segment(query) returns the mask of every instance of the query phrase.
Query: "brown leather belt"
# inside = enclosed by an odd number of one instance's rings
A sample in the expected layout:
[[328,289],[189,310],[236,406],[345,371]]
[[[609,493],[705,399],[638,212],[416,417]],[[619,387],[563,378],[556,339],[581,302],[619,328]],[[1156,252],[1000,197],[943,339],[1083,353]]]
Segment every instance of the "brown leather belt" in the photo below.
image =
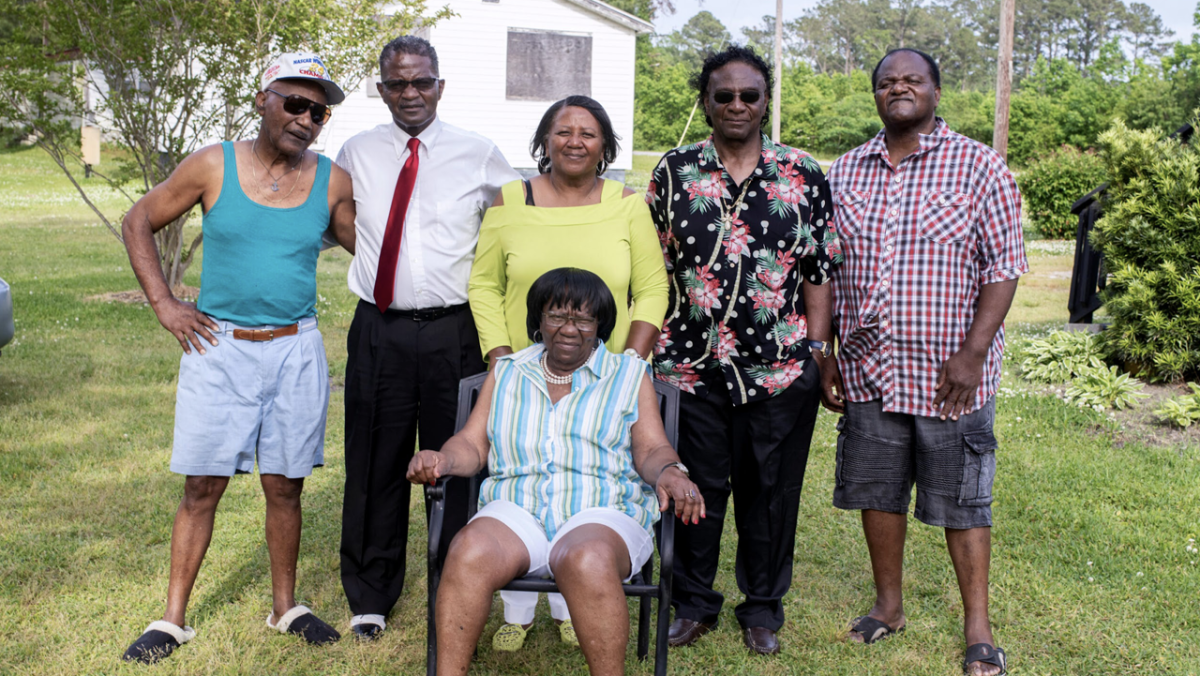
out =
[[270,341],[276,338],[295,335],[299,332],[298,323],[284,327],[269,330],[263,329],[256,330],[242,329],[233,329],[233,338],[241,340],[246,340],[259,342]]

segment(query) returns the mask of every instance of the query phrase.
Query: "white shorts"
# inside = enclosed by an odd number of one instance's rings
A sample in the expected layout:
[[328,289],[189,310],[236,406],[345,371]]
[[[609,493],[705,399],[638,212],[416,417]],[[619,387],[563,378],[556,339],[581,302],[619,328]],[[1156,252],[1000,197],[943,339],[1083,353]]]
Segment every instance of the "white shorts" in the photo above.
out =
[[654,542],[652,532],[642,527],[635,519],[613,508],[599,507],[585,509],[570,518],[557,532],[553,539],[547,541],[544,529],[530,513],[513,502],[502,500],[488,502],[470,521],[484,517],[494,519],[502,523],[519,537],[529,553],[530,567],[527,576],[547,578],[552,577],[548,561],[553,548],[566,534],[582,525],[597,524],[605,526],[616,532],[623,540],[628,550],[631,566],[631,576],[637,573],[653,554]]

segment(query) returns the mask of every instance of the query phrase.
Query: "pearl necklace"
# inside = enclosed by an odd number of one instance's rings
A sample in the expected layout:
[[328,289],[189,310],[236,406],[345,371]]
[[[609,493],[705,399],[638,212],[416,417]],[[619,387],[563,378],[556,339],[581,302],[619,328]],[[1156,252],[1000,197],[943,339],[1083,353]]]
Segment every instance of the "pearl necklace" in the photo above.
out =
[[[573,381],[573,371],[569,374],[561,376],[553,374],[549,369],[547,363],[547,354],[544,352],[540,360],[540,365],[545,379],[548,384],[559,385],[570,385]],[[592,352],[589,355],[589,360],[594,353],[597,347],[593,346]]]

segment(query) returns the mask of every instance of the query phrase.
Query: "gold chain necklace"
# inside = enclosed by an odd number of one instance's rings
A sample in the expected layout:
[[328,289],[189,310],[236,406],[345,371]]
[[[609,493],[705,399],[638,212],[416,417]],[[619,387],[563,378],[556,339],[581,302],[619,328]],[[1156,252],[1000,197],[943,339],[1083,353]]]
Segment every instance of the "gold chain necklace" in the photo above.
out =
[[722,230],[730,230],[732,226],[732,221],[736,218],[746,196],[749,188],[753,181],[754,175],[747,178],[740,194],[731,206],[727,207],[723,196],[718,198],[718,202],[721,212],[720,220]]

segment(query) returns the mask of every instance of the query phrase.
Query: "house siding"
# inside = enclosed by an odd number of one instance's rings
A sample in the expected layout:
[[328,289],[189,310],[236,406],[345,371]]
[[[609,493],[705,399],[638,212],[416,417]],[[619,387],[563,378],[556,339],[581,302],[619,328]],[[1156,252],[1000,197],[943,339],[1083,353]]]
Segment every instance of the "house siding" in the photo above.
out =
[[[429,39],[438,52],[441,75],[447,82],[438,110],[439,117],[447,123],[481,134],[496,143],[512,166],[525,170],[535,167],[529,152],[529,141],[543,113],[552,101],[506,100],[506,57],[508,28],[519,28],[589,34],[592,38],[592,97],[605,106],[623,146],[611,168],[618,170],[631,169],[635,58],[635,34],[629,29],[563,0],[502,0],[493,3],[480,0],[449,0],[448,6],[459,15],[439,23],[430,30]],[[383,100],[366,94],[376,81],[368,77],[336,110],[316,149],[334,158],[346,140],[358,132],[391,120]]]

